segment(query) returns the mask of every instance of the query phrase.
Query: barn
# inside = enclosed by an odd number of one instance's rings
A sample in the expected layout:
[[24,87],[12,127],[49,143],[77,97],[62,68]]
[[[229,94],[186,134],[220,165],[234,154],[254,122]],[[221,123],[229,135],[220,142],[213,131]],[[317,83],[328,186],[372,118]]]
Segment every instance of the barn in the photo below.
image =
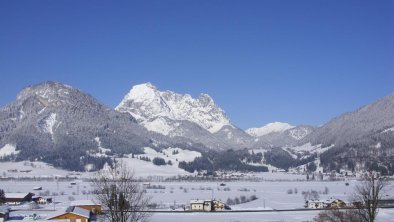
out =
[[31,202],[34,195],[33,193],[5,193],[5,202],[9,204],[10,205],[18,205],[24,202]]

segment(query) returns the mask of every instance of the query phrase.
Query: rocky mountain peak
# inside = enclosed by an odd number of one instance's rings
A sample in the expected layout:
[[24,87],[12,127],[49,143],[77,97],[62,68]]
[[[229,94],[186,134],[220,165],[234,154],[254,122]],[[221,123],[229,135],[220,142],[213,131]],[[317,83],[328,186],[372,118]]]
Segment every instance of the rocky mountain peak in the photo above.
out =
[[69,86],[61,83],[49,81],[26,87],[17,95],[17,100],[23,100],[29,97],[33,96],[37,96],[44,99],[51,100],[67,97],[71,92],[77,90]]
[[159,118],[163,118],[175,121],[189,121],[197,124],[201,127],[213,133],[219,131],[224,126],[231,125],[223,110],[217,106],[209,95],[205,94],[201,94],[197,99],[188,94],[180,94],[170,91],[160,91],[150,83],[144,83],[146,84],[135,85],[116,108],[116,110],[123,112],[128,112],[142,123],[151,122]]

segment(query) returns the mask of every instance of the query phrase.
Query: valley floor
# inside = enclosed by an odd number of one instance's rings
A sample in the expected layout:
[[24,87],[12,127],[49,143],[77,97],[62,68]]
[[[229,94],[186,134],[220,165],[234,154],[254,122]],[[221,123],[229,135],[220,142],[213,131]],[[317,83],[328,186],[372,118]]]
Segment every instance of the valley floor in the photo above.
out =
[[[346,202],[350,200],[357,181],[353,180],[348,181],[350,186],[346,186],[344,181],[311,181],[313,182],[303,181],[292,180],[288,181],[272,181],[254,182],[246,181],[224,182],[225,184],[218,182],[150,182],[150,188],[147,189],[147,195],[151,196],[153,202],[157,203],[157,210],[169,210],[174,209],[179,211],[183,211],[183,206],[189,206],[190,200],[195,199],[201,200],[214,198],[225,202],[229,199],[255,196],[259,199],[249,202],[230,206],[235,210],[278,209],[294,209],[303,208],[305,200],[301,192],[314,190],[319,193],[319,199],[324,200],[330,198],[342,199]],[[92,189],[90,183],[83,180],[74,180],[72,185],[70,181],[46,181],[42,180],[32,181],[8,180],[6,181],[1,181],[1,188],[8,192],[32,192],[39,196],[45,196],[54,198],[56,204],[42,205],[40,209],[36,210],[30,210],[29,205],[25,205],[12,207],[13,210],[18,210],[11,213],[12,218],[22,218],[27,215],[35,213],[39,215],[44,221],[48,215],[53,213],[52,209],[63,210],[69,205],[71,200],[94,199],[94,195],[90,192]],[[289,212],[227,213],[156,213],[150,218],[150,222],[195,221],[241,222],[274,221],[312,221],[314,217],[318,214],[318,211],[304,211],[298,212]],[[394,209],[381,209],[377,220],[381,222],[388,221],[394,217]],[[385,194],[389,197],[394,197],[394,182],[391,182],[387,188]],[[42,191],[31,190],[34,188],[42,185]],[[329,194],[322,194],[327,190]],[[150,189],[155,186],[157,189]]]

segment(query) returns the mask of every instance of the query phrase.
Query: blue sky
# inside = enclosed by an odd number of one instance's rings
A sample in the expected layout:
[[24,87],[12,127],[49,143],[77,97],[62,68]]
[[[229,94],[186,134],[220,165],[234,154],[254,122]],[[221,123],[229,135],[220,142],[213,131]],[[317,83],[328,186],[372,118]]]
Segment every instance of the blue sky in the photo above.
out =
[[5,0],[0,2],[0,107],[14,100],[18,92],[25,86],[48,80],[64,82],[89,93],[108,106],[115,107],[133,85],[149,81],[161,90],[170,90],[197,96],[201,93],[207,93],[225,110],[232,122],[242,128],[260,126],[269,122],[280,121],[296,124],[320,125],[338,115],[374,101],[394,91],[394,1],[388,0],[375,1],[323,0],[295,1],[291,0],[237,1],[226,0],[108,1],[65,1],[61,0],[33,1],[17,1]]

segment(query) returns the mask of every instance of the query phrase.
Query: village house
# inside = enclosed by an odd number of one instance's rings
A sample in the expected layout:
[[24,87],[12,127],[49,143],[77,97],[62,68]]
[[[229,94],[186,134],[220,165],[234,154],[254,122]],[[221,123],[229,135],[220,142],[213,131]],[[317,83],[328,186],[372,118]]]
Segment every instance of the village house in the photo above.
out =
[[38,204],[43,205],[52,203],[52,198],[47,198],[39,196],[40,197],[35,197],[31,199]]
[[204,202],[206,201],[202,200],[191,200],[190,203],[190,207],[191,211],[204,211]]
[[339,199],[334,199],[336,200],[330,200],[332,201],[328,203],[327,206],[329,208],[341,208],[346,207],[346,203],[343,201]]
[[101,214],[102,210],[101,209],[101,205],[99,204],[97,204],[90,200],[75,200],[77,201],[72,201],[70,205],[71,206],[82,208],[89,211],[93,214]]
[[64,212],[60,212],[48,217],[47,220],[57,220],[55,221],[63,220],[69,222],[89,222],[90,220],[90,211],[79,207],[70,206]]
[[9,204],[10,205],[18,205],[24,202],[31,202],[34,195],[33,193],[5,193],[5,202]]
[[215,211],[219,211],[226,210],[230,209],[226,204],[222,202],[217,200],[214,200],[212,201],[213,205],[213,210]]

